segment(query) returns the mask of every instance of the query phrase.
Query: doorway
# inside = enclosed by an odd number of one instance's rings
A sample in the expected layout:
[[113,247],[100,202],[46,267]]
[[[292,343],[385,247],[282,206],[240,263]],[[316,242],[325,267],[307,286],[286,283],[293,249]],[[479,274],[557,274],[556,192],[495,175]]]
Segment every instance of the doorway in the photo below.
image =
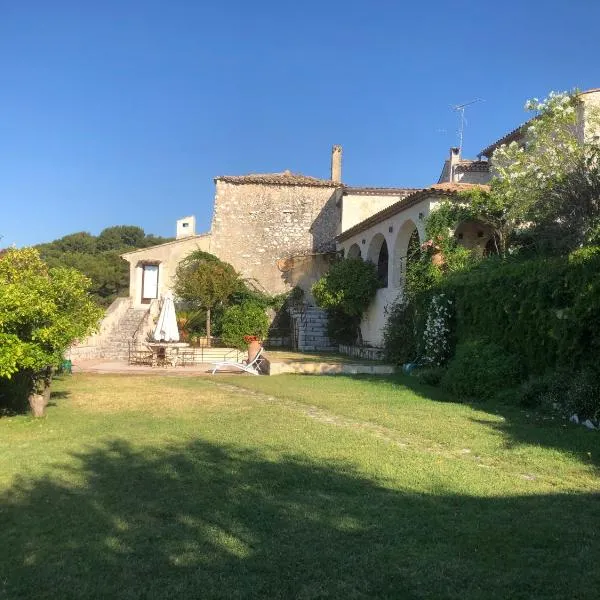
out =
[[143,264],[142,281],[142,285],[141,304],[149,304],[154,299],[158,298],[158,289],[159,265]]

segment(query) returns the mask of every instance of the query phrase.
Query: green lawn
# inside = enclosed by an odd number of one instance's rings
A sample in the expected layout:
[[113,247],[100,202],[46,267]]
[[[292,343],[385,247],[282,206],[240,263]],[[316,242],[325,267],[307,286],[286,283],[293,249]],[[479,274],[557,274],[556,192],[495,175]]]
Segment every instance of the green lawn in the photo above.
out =
[[280,599],[344,598],[471,599],[598,598],[600,586],[600,434],[522,411],[491,404],[481,406],[457,404],[409,379],[288,376],[271,377],[221,376],[213,378],[76,375],[57,382],[47,418],[37,421],[24,416],[0,418],[0,600],[24,598],[47,599],[120,598],[128,599],[253,598]]

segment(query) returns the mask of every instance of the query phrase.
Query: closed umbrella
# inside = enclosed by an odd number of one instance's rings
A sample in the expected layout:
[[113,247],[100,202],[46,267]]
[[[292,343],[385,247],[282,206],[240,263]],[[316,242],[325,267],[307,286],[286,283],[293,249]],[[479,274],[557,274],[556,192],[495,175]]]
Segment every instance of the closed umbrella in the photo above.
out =
[[161,309],[156,327],[154,331],[153,337],[155,341],[174,342],[178,342],[180,338],[176,318],[173,296],[170,290],[168,291],[163,298],[163,304]]

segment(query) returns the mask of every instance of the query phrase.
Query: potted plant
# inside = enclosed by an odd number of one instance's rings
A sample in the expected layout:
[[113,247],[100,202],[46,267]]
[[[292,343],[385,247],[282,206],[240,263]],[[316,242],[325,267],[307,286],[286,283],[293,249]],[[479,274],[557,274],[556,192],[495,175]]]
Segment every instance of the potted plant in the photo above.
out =
[[254,359],[256,355],[260,350],[261,346],[261,342],[257,335],[245,335],[243,339],[247,343],[248,347],[247,357],[247,361],[250,362]]

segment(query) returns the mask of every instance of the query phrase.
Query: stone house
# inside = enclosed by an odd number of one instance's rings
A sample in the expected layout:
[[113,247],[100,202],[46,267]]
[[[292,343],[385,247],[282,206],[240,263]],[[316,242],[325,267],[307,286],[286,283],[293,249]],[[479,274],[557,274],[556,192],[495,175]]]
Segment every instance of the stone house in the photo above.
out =
[[[378,267],[386,285],[379,291],[362,324],[363,339],[375,345],[381,345],[387,305],[401,294],[409,244],[424,242],[424,222],[428,214],[445,198],[453,198],[462,190],[486,184],[491,178],[489,161],[495,149],[505,143],[522,140],[525,124],[512,131],[480,152],[476,159],[464,159],[458,148],[451,148],[436,184],[424,189],[404,188],[353,187],[342,184],[342,148],[334,145],[331,157],[331,176],[327,180],[289,172],[225,176],[215,177],[215,195],[212,224],[209,232],[196,234],[194,217],[178,220],[176,241],[123,254],[123,258],[130,263],[130,293],[126,302],[131,310],[137,310],[147,320],[159,298],[172,286],[172,279],[179,261],[195,249],[207,251],[232,264],[251,286],[270,294],[284,293],[297,285],[304,290],[309,303],[311,286],[328,268],[331,258],[337,253],[372,260]],[[577,131],[581,138],[597,136],[599,130],[592,126],[591,114],[600,106],[600,88],[579,94]],[[494,233],[482,223],[463,223],[455,233],[465,246],[484,251]],[[329,345],[323,333],[324,319],[314,307],[311,318],[319,330],[305,349]]]
[[[425,220],[441,201],[456,198],[459,192],[477,187],[487,187],[477,183],[458,182],[446,182],[435,184],[428,188],[415,191],[400,200],[344,231],[337,237],[338,247],[345,257],[360,258],[373,262],[377,267],[383,286],[377,292],[374,300],[362,320],[361,329],[364,342],[376,346],[382,345],[382,332],[386,319],[386,308],[402,294],[407,263],[410,259],[409,248],[425,243]],[[484,249],[493,236],[492,229],[481,223],[463,224],[461,243],[468,247]]]

